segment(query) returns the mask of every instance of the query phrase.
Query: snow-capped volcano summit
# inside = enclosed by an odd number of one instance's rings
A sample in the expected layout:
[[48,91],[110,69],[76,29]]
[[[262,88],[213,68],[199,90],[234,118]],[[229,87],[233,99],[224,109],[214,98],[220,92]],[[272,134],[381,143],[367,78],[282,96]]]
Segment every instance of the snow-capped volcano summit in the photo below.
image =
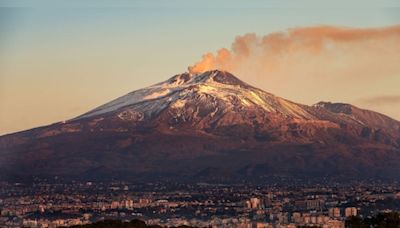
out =
[[114,112],[121,109],[139,112],[145,117],[150,117],[159,113],[167,107],[182,108],[188,103],[198,102],[214,106],[214,111],[218,111],[217,108],[222,108],[226,111],[232,111],[231,109],[249,108],[262,110],[268,112],[274,112],[293,117],[311,119],[315,117],[299,105],[284,99],[280,98],[249,85],[243,82],[228,72],[216,70],[197,74],[184,73],[176,75],[166,81],[138,90],[132,92],[103,105],[77,118],[86,118],[110,112]]
[[90,179],[139,179],[143,180],[169,178],[192,180],[207,178],[227,178],[261,178],[275,175],[293,177],[390,177],[400,179],[400,123],[384,115],[371,111],[361,109],[349,104],[322,102],[312,106],[303,105],[279,97],[249,85],[227,72],[215,70],[197,74],[184,73],[176,75],[165,81],[127,94],[71,120],[0,137],[0,179],[19,178],[32,178],[36,176],[53,176]]
[[[141,89],[129,93],[97,108],[79,117],[80,118],[84,118],[118,110],[118,109],[129,106],[133,106],[145,102],[162,103],[159,108],[163,108],[167,104],[176,102],[180,103],[180,100],[187,98],[190,94],[197,93],[207,93],[207,89],[211,93],[216,89],[230,89],[231,93],[234,92],[240,93],[241,88],[250,88],[250,86],[241,81],[231,74],[227,72],[220,71],[214,70],[216,71],[210,71],[199,74],[195,74],[185,73],[176,75],[166,81]],[[158,112],[161,110],[157,109],[158,110],[148,110],[151,112]],[[218,96],[225,96],[222,94],[218,94]]]

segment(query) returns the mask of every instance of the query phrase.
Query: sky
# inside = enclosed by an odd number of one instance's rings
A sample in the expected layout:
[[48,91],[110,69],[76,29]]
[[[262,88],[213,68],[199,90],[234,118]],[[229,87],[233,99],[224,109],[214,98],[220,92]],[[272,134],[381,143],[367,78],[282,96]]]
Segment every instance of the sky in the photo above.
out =
[[[114,1],[108,0],[56,1],[0,0],[0,135],[23,130],[73,118],[111,100],[137,89],[151,85],[188,70],[188,66],[192,66],[202,60],[202,56],[208,53],[215,56],[222,47],[237,57],[239,40],[251,36],[252,53],[258,53],[262,49],[276,49],[273,42],[264,47],[260,40],[272,38],[275,33],[294,44],[295,49],[282,49],[284,54],[269,52],[262,58],[251,56],[230,69],[242,80],[282,97],[301,103],[310,105],[320,101],[344,102],[380,112],[400,120],[400,63],[400,41],[399,37],[400,5],[399,1],[356,1],[273,0],[259,1],[219,0],[199,1],[178,0]],[[310,40],[315,41],[316,37],[303,31],[310,31],[313,35],[320,28],[329,28],[337,32],[319,35],[317,41],[323,40],[323,49],[316,52],[310,51]],[[359,34],[357,39],[347,42],[334,39],[344,32],[346,34]],[[300,36],[290,36],[294,30]],[[272,63],[278,62],[280,66],[274,68]]]

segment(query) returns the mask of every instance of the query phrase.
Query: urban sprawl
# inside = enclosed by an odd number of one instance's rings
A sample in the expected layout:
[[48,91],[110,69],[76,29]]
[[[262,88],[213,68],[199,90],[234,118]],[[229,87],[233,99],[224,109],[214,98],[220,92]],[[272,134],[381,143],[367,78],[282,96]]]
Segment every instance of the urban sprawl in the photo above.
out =
[[108,219],[127,221],[134,219],[139,219],[150,225],[172,226],[187,225],[197,227],[288,227],[308,226],[325,227],[344,227],[346,219],[352,216],[357,216],[364,218],[385,212],[400,211],[400,183],[363,182],[319,184],[298,184],[288,185],[270,184],[266,185],[244,184],[229,184],[231,185],[203,183],[180,184],[176,183],[156,183],[138,184],[123,182],[62,182],[35,181],[35,184],[2,182],[0,190],[0,227],[65,227],[75,225],[87,224]]

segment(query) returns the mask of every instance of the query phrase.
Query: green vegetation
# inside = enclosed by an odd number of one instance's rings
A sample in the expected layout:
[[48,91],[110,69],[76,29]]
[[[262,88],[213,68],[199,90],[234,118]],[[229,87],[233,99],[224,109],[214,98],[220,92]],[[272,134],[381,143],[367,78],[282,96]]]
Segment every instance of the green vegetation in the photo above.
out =
[[[134,219],[129,222],[125,222],[118,220],[106,220],[97,222],[90,224],[84,225],[70,226],[73,228],[162,228],[162,226],[156,225],[146,225],[145,222],[137,219]],[[179,226],[176,228],[190,228],[190,226]]]
[[162,226],[147,226],[142,220],[136,220],[136,219],[129,222],[125,222],[118,220],[107,220],[96,222],[91,224],[74,226],[71,227],[78,228],[108,228],[112,227],[119,228],[146,228],[151,227],[158,228]]
[[391,212],[393,213],[385,213],[379,214],[371,218],[366,218],[362,219],[358,217],[352,217],[347,220],[345,226],[348,228],[400,228],[400,213],[396,212]]

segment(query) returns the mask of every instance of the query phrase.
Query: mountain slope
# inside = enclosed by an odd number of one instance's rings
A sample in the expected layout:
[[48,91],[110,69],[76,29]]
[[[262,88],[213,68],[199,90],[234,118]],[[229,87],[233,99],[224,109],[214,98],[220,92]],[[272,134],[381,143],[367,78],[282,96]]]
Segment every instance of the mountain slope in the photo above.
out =
[[246,84],[228,72],[218,71],[211,71],[200,74],[179,74],[164,82],[132,92],[68,121],[0,137],[0,170],[3,178],[31,178],[35,176],[57,176],[76,178],[158,179],[168,177],[179,179],[205,179],[218,177],[234,179],[280,175],[286,176],[319,177],[328,176],[381,177],[400,178],[400,123],[384,115],[345,104],[321,102],[312,106],[301,105],[276,96]]
[[[166,107],[171,106],[177,108],[184,106],[187,100],[195,99],[207,101],[212,103],[221,102],[226,106],[239,105],[242,107],[255,107],[260,108],[267,112],[271,112],[275,111],[290,116],[303,118],[312,118],[309,113],[305,112],[300,106],[294,103],[275,96],[250,86],[236,78],[236,77],[227,72],[217,71],[212,71],[197,75],[186,73],[175,76],[165,82],[161,83],[139,90],[130,93],[97,108],[79,117],[80,118],[86,118],[109,112],[115,111],[125,107],[129,107],[134,110],[136,105],[139,111],[145,112],[146,116],[156,114]],[[142,106],[145,103],[146,107]]]

